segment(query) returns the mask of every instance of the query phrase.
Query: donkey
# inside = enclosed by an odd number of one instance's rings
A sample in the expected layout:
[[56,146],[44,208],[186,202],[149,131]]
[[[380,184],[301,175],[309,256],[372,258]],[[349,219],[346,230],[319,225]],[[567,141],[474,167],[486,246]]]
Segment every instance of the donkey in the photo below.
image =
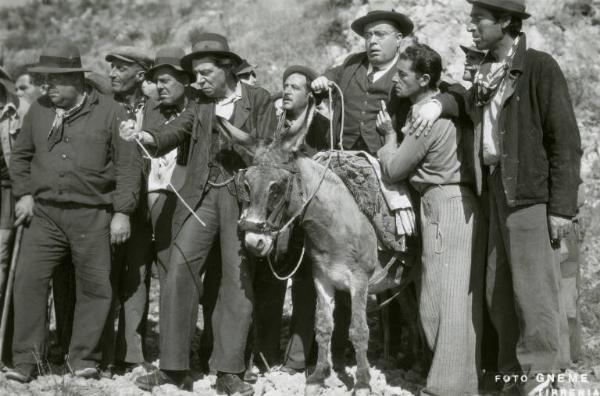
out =
[[348,291],[351,297],[351,320],[349,337],[355,349],[357,366],[354,394],[365,395],[370,393],[370,377],[367,353],[369,334],[366,311],[369,281],[378,263],[377,238],[374,228],[342,181],[334,172],[299,152],[311,122],[314,109],[311,105],[299,122],[284,133],[277,133],[273,142],[267,146],[254,142],[251,137],[220,118],[218,123],[224,132],[254,155],[253,165],[239,175],[238,190],[250,200],[242,210],[240,222],[245,248],[254,256],[267,257],[274,247],[276,236],[284,220],[299,215],[299,226],[305,230],[305,249],[313,263],[313,275],[317,293],[317,301],[315,326],[318,349],[318,361],[314,372],[307,378],[306,395],[317,394],[332,370],[331,341],[334,324],[333,315],[335,290]]

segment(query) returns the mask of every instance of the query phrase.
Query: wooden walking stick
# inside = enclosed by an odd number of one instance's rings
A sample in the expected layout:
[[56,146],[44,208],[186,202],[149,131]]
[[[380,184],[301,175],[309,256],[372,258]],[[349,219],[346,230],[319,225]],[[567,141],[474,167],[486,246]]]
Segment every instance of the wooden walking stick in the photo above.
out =
[[17,261],[21,243],[23,229],[23,225],[19,225],[16,232],[15,243],[13,249],[8,277],[6,287],[6,292],[4,298],[4,302],[0,324],[0,360],[2,359],[4,348],[4,344],[8,318],[12,297],[13,287]]

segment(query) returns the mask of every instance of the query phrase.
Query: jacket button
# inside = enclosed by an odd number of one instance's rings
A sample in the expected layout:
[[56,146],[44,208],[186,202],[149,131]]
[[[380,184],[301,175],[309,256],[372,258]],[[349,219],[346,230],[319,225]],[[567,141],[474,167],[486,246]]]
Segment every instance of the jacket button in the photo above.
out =
[[67,155],[66,154],[62,154],[61,156],[63,159],[67,159]]
[[499,133],[502,135],[504,135],[506,133],[505,130],[503,130]]

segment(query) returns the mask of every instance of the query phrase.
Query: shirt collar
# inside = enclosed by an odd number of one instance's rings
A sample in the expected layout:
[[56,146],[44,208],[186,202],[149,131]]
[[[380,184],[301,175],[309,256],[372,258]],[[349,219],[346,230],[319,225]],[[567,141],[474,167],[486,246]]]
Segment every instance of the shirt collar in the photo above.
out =
[[216,102],[218,106],[219,105],[222,106],[233,103],[241,99],[242,97],[242,89],[241,84],[242,83],[238,82],[234,91],[230,96],[220,99]]

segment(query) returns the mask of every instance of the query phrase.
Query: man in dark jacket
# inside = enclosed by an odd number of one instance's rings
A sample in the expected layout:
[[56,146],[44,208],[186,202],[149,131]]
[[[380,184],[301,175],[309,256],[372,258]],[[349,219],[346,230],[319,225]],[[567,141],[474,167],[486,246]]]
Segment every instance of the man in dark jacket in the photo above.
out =
[[[282,370],[291,373],[305,370],[308,362],[314,355],[314,320],[316,297],[312,275],[310,258],[305,257],[298,270],[292,278],[292,301],[293,309],[290,327],[290,338],[285,351]],[[257,358],[261,352],[271,366],[277,364],[279,359],[283,306],[287,283],[274,277],[267,263],[263,262],[256,268],[255,291],[255,324],[256,328],[255,351],[255,360],[261,362]],[[287,68],[283,74],[282,118],[279,124],[284,128],[289,128],[291,124],[302,117],[313,97],[309,84],[319,75],[312,69],[298,64]],[[309,156],[329,148],[329,120],[316,111],[301,151]],[[281,270],[282,277],[297,265],[304,238],[302,231],[298,228],[293,230],[287,253],[282,261],[286,269]]]
[[141,160],[134,144],[123,141],[118,135],[118,127],[125,115],[112,99],[86,87],[78,49],[67,40],[58,40],[56,45],[41,53],[39,65],[30,71],[47,75],[48,93],[32,105],[24,120],[22,129],[13,149],[9,169],[17,202],[15,210],[16,224],[29,225],[24,229],[22,245],[26,247],[20,254],[14,285],[15,326],[13,348],[14,369],[7,374],[7,378],[27,383],[35,375],[38,362],[45,360],[46,307],[49,281],[55,268],[69,255],[75,269],[77,288],[73,330],[67,363],[77,376],[89,378],[98,376],[96,367],[102,357],[98,343],[111,306],[110,262],[111,244],[123,244],[130,236],[129,217],[137,205],[140,185]]
[[201,294],[201,275],[205,269],[206,257],[218,234],[221,248],[222,275],[220,289],[212,319],[214,343],[210,364],[217,372],[216,388],[219,393],[248,395],[253,393],[252,387],[241,379],[245,366],[244,353],[252,315],[253,292],[252,288],[253,272],[250,261],[241,256],[241,244],[237,232],[239,210],[233,176],[237,170],[251,164],[252,157],[215,127],[216,117],[227,119],[235,126],[261,139],[270,137],[275,129],[275,116],[269,93],[261,88],[238,83],[234,73],[241,60],[238,55],[230,51],[226,39],[218,34],[206,33],[194,44],[193,52],[182,59],[181,66],[195,74],[200,93],[197,101],[177,118],[163,127],[139,132],[134,128],[123,127],[122,136],[129,140],[137,138],[150,148],[153,155],[160,156],[183,144],[189,143],[189,151],[180,153],[187,156],[187,174],[180,192],[183,201],[178,202],[173,218],[171,251],[165,288],[161,291],[160,352],[160,371],[138,379],[137,384],[145,390],[166,383],[189,387],[189,352],[196,321],[198,299]]
[[504,374],[523,374],[530,380],[519,383],[503,383],[501,375],[495,378],[506,388],[520,389],[521,394],[541,394],[548,387],[549,378],[544,375],[568,366],[569,358],[566,317],[559,296],[560,271],[553,248],[557,248],[570,230],[572,219],[576,214],[581,154],[580,137],[565,79],[556,61],[548,54],[526,47],[525,36],[521,31],[522,20],[527,18],[524,1],[468,0],[472,5],[470,22],[467,27],[478,49],[488,52],[475,78],[473,87],[463,96],[444,94],[435,101],[424,105],[419,117],[426,121],[436,118],[442,110],[445,115],[459,115],[462,106],[474,123],[474,146],[473,155],[477,192],[488,194],[490,219],[487,274],[487,297],[490,314],[499,336],[498,371]]
[[[375,122],[382,100],[389,104],[390,92],[393,85],[392,79],[395,73],[402,39],[412,33],[413,23],[406,15],[392,11],[386,11],[376,10],[356,20],[351,25],[352,30],[365,39],[365,52],[351,55],[342,64],[327,71],[324,76],[319,77],[313,81],[311,87],[317,93],[328,90],[331,80],[339,85],[344,94],[345,116],[342,146],[344,149],[363,150],[375,155],[378,149],[383,146],[384,137],[376,131]],[[337,107],[334,111],[336,115],[334,130],[339,131],[341,112]]]
[[[105,347],[104,365],[109,365],[110,371],[119,374],[132,370],[136,365],[145,365],[145,345],[148,302],[148,295],[152,257],[151,243],[152,239],[152,230],[148,210],[146,187],[149,164],[146,159],[143,166],[144,172],[139,174],[141,188],[138,206],[131,217],[131,237],[127,242],[114,250],[111,276],[114,295],[113,309],[108,321],[103,342]],[[140,127],[151,122],[148,126],[160,126],[164,120],[157,108],[156,102],[150,104],[142,91],[142,83],[152,60],[146,51],[133,46],[115,47],[105,56],[105,60],[110,63],[109,77],[115,101],[121,105],[128,118],[136,121]],[[114,328],[115,315],[118,319],[118,327],[115,335]],[[160,121],[151,121],[157,117]]]

